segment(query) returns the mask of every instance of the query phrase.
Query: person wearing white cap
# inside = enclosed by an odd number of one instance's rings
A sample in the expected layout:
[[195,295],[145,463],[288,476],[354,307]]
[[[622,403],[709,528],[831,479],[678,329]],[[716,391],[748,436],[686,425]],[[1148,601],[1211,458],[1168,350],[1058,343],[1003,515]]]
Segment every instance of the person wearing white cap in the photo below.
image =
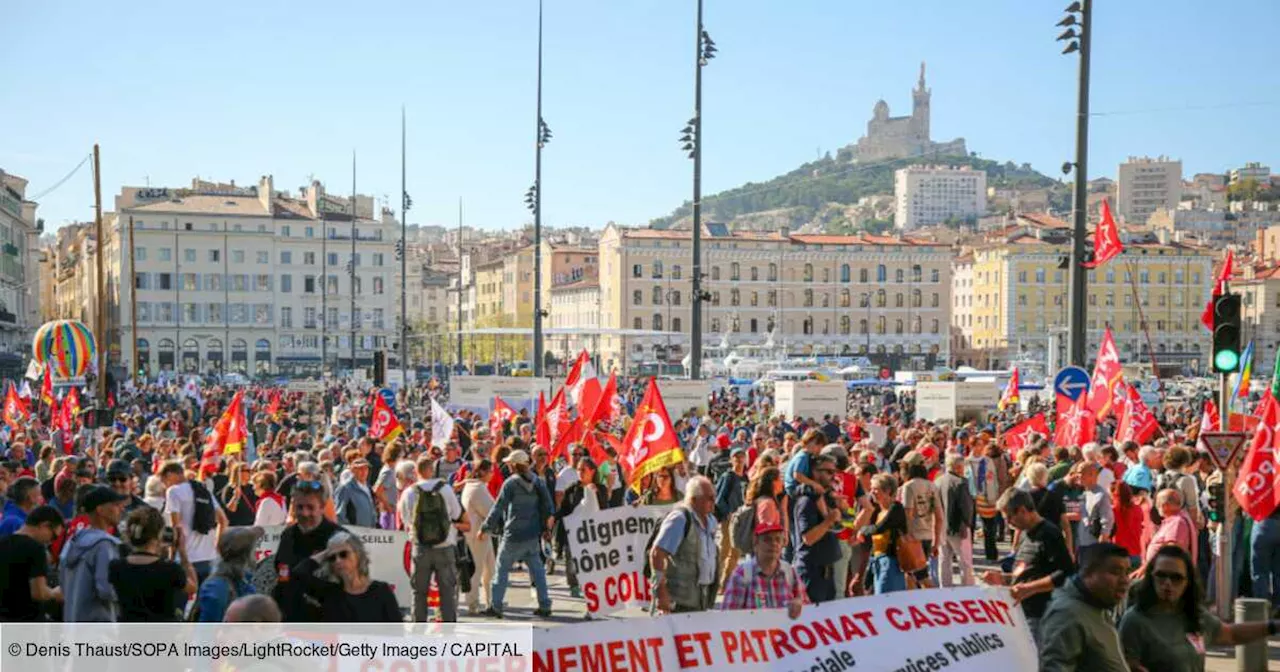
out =
[[501,538],[497,558],[497,569],[491,589],[492,605],[482,615],[501,619],[510,570],[515,562],[522,562],[527,566],[537,593],[538,607],[534,612],[534,616],[547,617],[551,615],[551,602],[547,587],[546,573],[542,555],[540,539],[551,531],[554,504],[544,482],[531,473],[529,454],[522,450],[514,450],[504,461],[512,470],[512,475],[504,481],[496,501],[483,526],[486,532],[495,533],[501,529]]

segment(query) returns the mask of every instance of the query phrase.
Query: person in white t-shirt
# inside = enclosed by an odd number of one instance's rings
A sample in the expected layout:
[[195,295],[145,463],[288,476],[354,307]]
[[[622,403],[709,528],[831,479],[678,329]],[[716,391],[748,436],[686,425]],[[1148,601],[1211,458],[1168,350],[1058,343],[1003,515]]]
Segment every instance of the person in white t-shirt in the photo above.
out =
[[252,481],[257,498],[254,525],[260,527],[286,525],[288,515],[284,498],[276,490],[276,477],[274,472],[262,471],[253,476]]
[[202,483],[198,485],[203,497],[208,497],[215,512],[215,528],[202,533],[197,532],[192,528],[196,507],[196,486],[186,479],[183,463],[175,460],[165,464],[160,473],[161,478],[166,485],[165,510],[170,519],[170,525],[175,528],[182,528],[189,560],[196,572],[200,584],[211,574],[213,562],[218,556],[215,541],[218,530],[227,526],[228,521],[220,503]]
[[586,455],[586,449],[580,444],[573,444],[570,451],[570,458],[567,462],[557,473],[554,491],[554,500],[558,510],[562,502],[565,491],[571,486],[578,482],[578,473],[575,466],[578,460]]

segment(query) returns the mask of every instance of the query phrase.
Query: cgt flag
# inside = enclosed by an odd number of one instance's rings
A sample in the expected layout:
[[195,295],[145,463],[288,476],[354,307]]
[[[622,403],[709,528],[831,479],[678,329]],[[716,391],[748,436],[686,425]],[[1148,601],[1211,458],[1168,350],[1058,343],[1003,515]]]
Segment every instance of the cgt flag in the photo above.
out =
[[651,377],[645,394],[636,410],[633,423],[623,440],[621,458],[627,468],[629,485],[638,491],[644,476],[685,460],[655,379]]
[[[246,431],[242,399],[243,391],[237,391],[215,425],[206,443],[203,455],[201,469],[205,471],[216,467],[216,459],[224,455],[236,454],[243,450],[246,438]],[[63,405],[64,410],[69,404],[70,398]]]
[[1011,406],[1017,406],[1020,401],[1019,393],[1020,379],[1018,368],[1014,367],[1009,381],[1001,398],[998,403],[998,410],[1002,411]]
[[1081,264],[1086,268],[1098,268],[1123,252],[1123,245],[1120,239],[1117,226],[1112,216],[1108,201],[1104,198],[1100,204],[1101,216],[1096,228],[1094,239],[1094,261]]
[[17,429],[21,428],[21,423],[26,419],[29,414],[29,409],[27,404],[24,400],[20,398],[14,385],[10,381],[5,395],[3,413],[4,417],[4,421],[10,428]]
[[1096,433],[1096,419],[1094,415],[1086,406],[1086,396],[1082,395],[1079,399],[1057,418],[1054,445],[1061,447],[1082,446],[1087,443],[1094,440]]
[[1120,419],[1117,431],[1117,441],[1133,441],[1139,445],[1143,445],[1155,435],[1159,428],[1158,422],[1143,401],[1134,387],[1121,382],[1126,395],[1123,402],[1119,404],[1121,408]]
[[368,435],[371,439],[389,442],[393,440],[404,431],[396,415],[387,404],[385,398],[380,394],[376,394],[375,397]]
[[513,409],[500,398],[500,396],[495,396],[493,409],[490,415],[489,424],[490,433],[496,442],[501,442],[506,424],[514,420],[516,415]]
[[1257,522],[1266,519],[1276,508],[1280,490],[1277,486],[1277,473],[1275,456],[1277,431],[1280,427],[1280,405],[1268,389],[1259,405],[1257,415],[1259,422],[1251,444],[1240,467],[1233,493],[1242,509]]

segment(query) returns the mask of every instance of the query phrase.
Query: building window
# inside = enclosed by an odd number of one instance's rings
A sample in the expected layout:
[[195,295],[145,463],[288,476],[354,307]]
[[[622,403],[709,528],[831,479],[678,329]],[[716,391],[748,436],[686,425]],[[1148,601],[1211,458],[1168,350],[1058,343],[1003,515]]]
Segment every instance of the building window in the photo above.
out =
[[770,263],[768,266],[768,281],[772,282],[776,282],[778,278],[778,266],[774,263]]
[[640,290],[633,290],[633,305],[642,305],[643,301],[643,292]]
[[196,260],[196,250],[194,249],[188,248],[184,250],[184,262],[190,263],[194,263]]
[[292,328],[292,307],[281,307],[281,311],[280,326],[283,328]]
[[677,306],[681,305],[681,294],[679,290],[670,290],[669,299],[670,297],[670,304]]
[[896,319],[895,322],[895,334],[904,334],[904,323],[902,319]]
[[339,257],[337,253],[331,253],[333,252],[327,254],[327,266],[337,266]]
[[895,282],[900,284],[905,282],[905,273],[903,269],[896,269],[895,274]]
[[730,268],[730,281],[736,281],[740,280],[740,264],[737,262],[732,262]]
[[136,261],[146,261],[146,248],[144,247],[135,246],[134,253]]
[[258,251],[256,254],[256,260],[258,264],[269,264],[269,251]]
[[676,332],[680,332],[682,327],[682,323],[680,317],[673,317],[671,321],[671,330]]
[[812,263],[805,263],[803,269],[803,280],[806,282],[812,282],[814,278],[814,271]]
[[290,226],[286,225],[281,227],[280,232],[282,237],[291,237],[291,230]]
[[777,303],[777,294],[776,290],[769,290],[767,293],[767,305],[771,307],[776,307]]
[[231,257],[233,263],[242,264],[245,260],[245,254],[244,250],[233,250],[232,253],[232,259]]
[[374,253],[372,256],[372,262],[374,266],[379,267],[384,266],[385,259],[385,255],[382,253]]
[[292,293],[292,276],[288,274],[282,274],[280,277],[280,292],[285,293]]
[[936,283],[940,282],[940,271],[937,269],[933,269],[931,272],[931,282]]
[[134,279],[135,289],[143,290],[150,289],[150,274],[146,273],[135,273]]
[[940,296],[937,292],[932,294],[932,299],[931,303],[932,307],[937,308],[940,306]]
[[663,279],[663,264],[661,260],[658,260],[653,263],[652,270],[652,279]]
[[673,264],[670,271],[670,275],[671,279],[676,280],[682,279],[682,269],[680,264]]
[[895,294],[895,307],[900,308],[904,307],[904,298],[903,294],[899,292]]
[[887,269],[885,265],[881,264],[877,266],[876,281],[882,283],[887,282]]
[[640,278],[643,276],[643,272],[642,265],[638,264],[633,265],[633,278]]
[[162,290],[173,290],[172,279],[172,274],[168,273],[156,273],[157,283],[157,289]]
[[280,263],[283,265],[290,265],[292,262],[292,251],[280,251]]
[[876,307],[883,308],[887,306],[887,295],[884,289],[877,291],[876,296]]
[[713,266],[711,269],[711,280],[716,281],[720,281],[720,270],[718,266]]
[[639,317],[635,317],[633,321],[633,329],[638,330],[643,330],[643,320]]
[[940,320],[936,319],[932,319],[932,326],[931,333],[938,334],[940,330]]
[[750,277],[751,281],[759,281],[759,269],[753,265],[750,270]]
[[316,278],[312,275],[306,275],[304,278],[304,293],[311,294],[316,293]]
[[384,294],[384,279],[381,277],[373,277],[373,294],[378,295]]
[[304,265],[312,265],[312,266],[316,264],[316,252],[305,252],[303,257],[304,261]]
[[921,283],[923,280],[923,273],[921,265],[913,265],[912,270],[912,282],[917,283]]
[[652,329],[655,331],[663,331],[663,319],[661,314],[655,313],[652,318]]
[[663,305],[663,292],[661,287],[654,287],[652,293],[652,301],[653,305]]

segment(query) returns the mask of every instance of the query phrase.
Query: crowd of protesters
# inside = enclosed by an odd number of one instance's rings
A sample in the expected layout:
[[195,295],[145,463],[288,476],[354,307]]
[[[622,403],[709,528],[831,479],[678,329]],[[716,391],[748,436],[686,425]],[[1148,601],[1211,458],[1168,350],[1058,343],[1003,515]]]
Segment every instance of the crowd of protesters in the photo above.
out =
[[[0,526],[0,621],[398,621],[405,618],[386,577],[376,576],[356,528],[404,529],[413,543],[409,619],[456,621],[463,607],[469,617],[503,618],[512,571],[526,571],[537,597],[536,617],[553,615],[546,575],[563,566],[571,595],[582,596],[563,523],[568,515],[641,504],[670,506],[648,551],[657,612],[777,608],[796,618],[805,605],[864,595],[976,584],[1008,585],[1025,615],[1046,669],[1201,669],[1205,645],[1241,643],[1274,634],[1275,621],[1230,626],[1207,610],[1216,534],[1235,533],[1237,556],[1230,559],[1233,594],[1263,597],[1280,608],[1280,511],[1260,522],[1236,515],[1237,530],[1222,530],[1223,507],[1233,505],[1206,450],[1197,447],[1195,413],[1169,408],[1159,436],[1148,445],[1107,442],[1055,447],[1048,436],[1031,435],[1016,452],[1004,446],[1003,433],[1026,416],[993,410],[986,422],[936,423],[914,419],[910,403],[891,394],[861,401],[850,417],[785,418],[774,415],[768,394],[715,392],[705,409],[672,419],[685,459],[633,481],[610,444],[602,457],[577,442],[553,459],[527,410],[497,428],[473,412],[457,411],[451,436],[432,438],[426,387],[401,392],[395,400],[406,431],[389,443],[368,437],[372,398],[366,391],[335,385],[318,394],[288,394],[275,412],[268,409],[273,389],[248,389],[249,445],[209,460],[205,440],[234,391],[211,386],[195,396],[177,387],[155,385],[119,395],[114,427],[57,434],[37,409],[23,422],[6,427],[0,486],[6,495]],[[634,380],[621,386],[621,413],[593,429],[621,438],[644,385]],[[285,526],[273,556],[259,563],[263,527]],[[1104,422],[1098,436],[1114,435]]]

